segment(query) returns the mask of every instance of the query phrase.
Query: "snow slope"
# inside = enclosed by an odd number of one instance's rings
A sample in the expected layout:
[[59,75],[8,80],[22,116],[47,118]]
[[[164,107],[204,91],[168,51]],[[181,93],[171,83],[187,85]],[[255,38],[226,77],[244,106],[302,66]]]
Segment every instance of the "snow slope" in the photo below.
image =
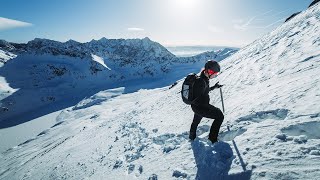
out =
[[[268,34],[247,46],[231,57],[221,62],[222,72],[218,79],[212,80],[211,85],[218,81],[224,85],[223,92],[226,111],[225,118],[220,134],[221,141],[213,146],[206,140],[212,120],[204,119],[199,126],[197,139],[191,144],[188,140],[188,133],[193,115],[191,109],[182,102],[179,94],[181,83],[171,88],[167,87],[150,90],[142,90],[129,94],[123,94],[124,88],[105,90],[83,100],[76,105],[62,112],[57,119],[57,124],[41,133],[37,136],[1,154],[0,169],[0,179],[195,179],[320,179],[320,173],[320,93],[320,56],[319,52],[320,40],[320,4],[318,3]],[[211,92],[211,103],[219,107],[221,103],[219,91]]]

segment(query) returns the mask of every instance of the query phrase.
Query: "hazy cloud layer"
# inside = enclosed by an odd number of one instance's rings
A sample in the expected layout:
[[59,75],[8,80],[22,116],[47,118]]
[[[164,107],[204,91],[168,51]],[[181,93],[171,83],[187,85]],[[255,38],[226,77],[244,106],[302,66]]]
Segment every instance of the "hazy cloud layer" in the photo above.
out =
[[131,27],[133,28],[129,28],[126,30],[131,31],[143,31],[145,30],[141,28]]
[[[251,29],[261,29],[268,28],[277,24],[281,22],[284,22],[285,18],[282,18],[268,24],[261,25],[261,24],[261,22],[267,22],[266,17],[267,16],[279,16],[283,14],[287,11],[282,11],[277,13],[273,13],[273,10],[271,10],[266,12],[252,17],[247,20],[242,19],[238,19],[231,21],[234,23],[233,27],[237,30],[245,31]],[[256,25],[259,24],[260,24],[260,25]]]
[[213,33],[219,33],[223,32],[223,29],[219,27],[211,25],[209,25],[208,28],[209,31]]
[[0,30],[3,30],[16,28],[25,27],[32,26],[32,24],[30,23],[20,21],[11,19],[7,19],[7,18],[0,17]]

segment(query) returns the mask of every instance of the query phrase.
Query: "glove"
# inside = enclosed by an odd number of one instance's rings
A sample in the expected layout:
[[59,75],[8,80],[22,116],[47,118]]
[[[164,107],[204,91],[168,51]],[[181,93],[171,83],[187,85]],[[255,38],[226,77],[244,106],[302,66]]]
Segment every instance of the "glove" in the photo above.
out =
[[210,91],[218,88],[220,88],[224,85],[220,85],[218,81],[214,86],[210,87]]

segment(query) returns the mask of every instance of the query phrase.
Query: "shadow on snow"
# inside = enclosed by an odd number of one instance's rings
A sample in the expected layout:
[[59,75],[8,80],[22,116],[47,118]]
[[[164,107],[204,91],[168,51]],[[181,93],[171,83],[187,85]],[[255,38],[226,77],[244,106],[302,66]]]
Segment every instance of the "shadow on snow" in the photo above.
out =
[[[0,101],[0,129],[12,127],[35,119],[40,117],[75,105],[82,100],[95,94],[100,91],[114,88],[125,87],[125,93],[130,93],[138,91],[140,89],[152,89],[162,87],[174,82],[173,78],[169,79],[163,79],[159,77],[139,78],[115,83],[108,80],[108,76],[106,74],[105,78],[95,79],[94,75],[87,80],[81,79],[74,79],[68,76],[57,76],[55,79],[51,80],[46,77],[47,69],[43,69],[42,66],[46,67],[48,62],[39,62],[25,63],[19,56],[7,62],[4,66],[0,68],[0,76],[5,78],[10,87],[18,90]],[[33,76],[32,67],[38,67],[37,76]],[[79,69],[75,69],[72,64],[67,67],[77,72],[83,73]],[[66,64],[59,62],[55,64],[57,66]],[[182,77],[174,77],[176,79]]]
[[245,170],[243,172],[236,174],[228,174],[231,167],[232,161],[235,157],[231,148],[229,144],[221,141],[213,145],[209,145],[201,140],[197,139],[192,144],[192,148],[194,155],[197,167],[197,172],[196,179],[201,180],[210,180],[212,179],[217,180],[221,179],[226,180],[250,180],[252,172],[250,169],[249,171]]

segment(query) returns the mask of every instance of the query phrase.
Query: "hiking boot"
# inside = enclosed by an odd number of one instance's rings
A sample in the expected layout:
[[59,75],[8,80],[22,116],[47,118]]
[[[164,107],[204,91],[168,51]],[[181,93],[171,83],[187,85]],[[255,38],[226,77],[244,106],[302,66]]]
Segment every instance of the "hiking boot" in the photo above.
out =
[[189,137],[189,139],[193,141],[196,137],[196,132],[190,132]]
[[213,144],[219,141],[218,140],[217,138],[216,138],[208,138],[212,143]]

